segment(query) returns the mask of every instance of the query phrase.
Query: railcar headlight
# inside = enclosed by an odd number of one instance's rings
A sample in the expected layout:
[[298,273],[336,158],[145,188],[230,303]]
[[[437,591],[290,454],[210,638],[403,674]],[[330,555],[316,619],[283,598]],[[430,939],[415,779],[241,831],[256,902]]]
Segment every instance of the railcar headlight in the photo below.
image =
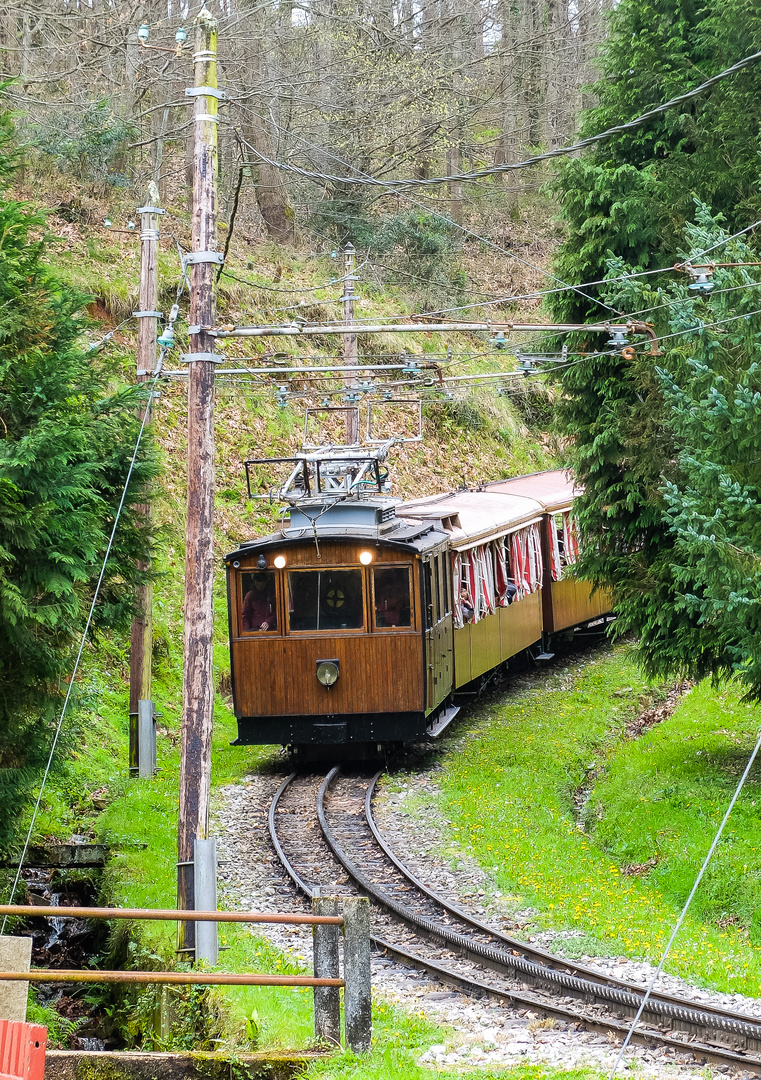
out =
[[328,689],[335,684],[339,677],[340,671],[340,661],[336,659],[334,660],[318,660],[316,663],[316,676],[319,682]]
[[275,557],[274,562],[275,567],[280,569],[284,568],[286,564],[286,560],[284,556],[280,555]]
[[359,556],[359,560],[361,564],[366,566],[370,564],[373,560],[373,556],[372,552],[368,551],[362,551]]

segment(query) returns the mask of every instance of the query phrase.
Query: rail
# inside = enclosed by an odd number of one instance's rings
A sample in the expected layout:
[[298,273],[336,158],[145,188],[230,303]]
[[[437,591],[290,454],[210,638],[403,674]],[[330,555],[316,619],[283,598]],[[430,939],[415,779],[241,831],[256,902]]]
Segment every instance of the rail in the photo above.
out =
[[[0,983],[121,983],[149,985],[224,985],[309,987],[315,990],[315,1032],[324,1037],[326,1030],[340,1034],[341,1020],[340,989],[344,988],[344,1023],[346,1043],[355,1053],[369,1049],[371,1037],[371,998],[369,946],[369,902],[363,898],[347,898],[342,905],[332,897],[327,911],[325,898],[314,898],[312,914],[160,909],[0,905],[0,916],[86,919],[304,925],[313,926],[313,952],[314,976],[262,974],[209,971],[194,972],[39,969],[24,971],[0,971]],[[339,977],[339,954],[340,930],[343,934],[344,978]]]

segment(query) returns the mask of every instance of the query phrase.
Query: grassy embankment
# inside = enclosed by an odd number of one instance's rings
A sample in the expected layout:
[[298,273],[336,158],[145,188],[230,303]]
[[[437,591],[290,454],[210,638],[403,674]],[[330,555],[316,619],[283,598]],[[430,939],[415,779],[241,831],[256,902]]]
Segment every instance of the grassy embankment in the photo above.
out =
[[[478,859],[512,909],[533,912],[524,932],[576,930],[580,935],[552,944],[571,953],[636,957],[657,962],[757,737],[761,715],[757,707],[743,704],[732,686],[715,693],[704,683],[685,696],[671,717],[632,742],[625,729],[639,708],[659,692],[647,686],[621,648],[607,655],[568,664],[568,672],[550,671],[544,685],[521,689],[490,701],[490,719],[456,742],[444,757],[437,808],[452,824],[453,842],[444,849],[450,859],[463,849]],[[761,958],[758,911],[761,904],[761,861],[756,804],[761,797],[761,766],[755,765],[665,969],[716,989],[761,996]],[[405,803],[418,811],[431,804],[426,796]],[[589,791],[580,812],[573,797]]]
[[[113,853],[103,886],[102,900],[126,906],[173,906],[175,885],[178,734],[181,696],[182,590],[184,562],[185,386],[168,383],[156,410],[156,434],[164,456],[163,491],[154,509],[161,529],[155,607],[154,697],[163,716],[159,723],[159,776],[150,783],[126,780],[128,641],[106,636],[87,650],[81,675],[82,709],[67,718],[66,726],[77,751],[59,760],[44,797],[34,835],[67,839],[72,833],[89,834],[110,844]],[[268,507],[245,500],[240,460],[254,453],[291,453],[299,444],[302,425],[300,407],[276,409],[270,392],[220,388],[216,420],[218,497],[215,547],[221,563],[215,591],[215,682],[220,691],[216,700],[213,781],[215,789],[268,760],[268,752],[233,750],[227,745],[236,732],[225,694],[228,671],[222,555],[241,540],[271,528],[275,517]],[[532,409],[546,407],[546,396],[534,400],[522,390],[517,405],[480,390],[463,403],[439,403],[427,410],[425,443],[401,448],[392,461],[397,494],[411,496],[443,487],[542,468],[553,463],[551,444],[538,433],[527,437]],[[98,208],[88,207],[91,224],[74,224],[52,216],[51,225],[63,238],[53,259],[63,279],[95,295],[93,341],[135,308],[138,264],[136,237],[109,232],[97,224]],[[253,1036],[264,1045],[305,1045],[312,1029],[309,993],[275,990],[215,992],[212,1010],[224,1014],[206,1030],[244,1048]],[[337,272],[329,256],[317,261],[261,243],[252,269],[251,253],[233,250],[228,266],[266,287],[282,275],[288,289],[301,289],[318,306],[337,290],[314,288]],[[283,297],[228,281],[220,290],[220,315],[235,321],[275,320]],[[232,970],[286,970],[290,962],[260,939],[237,929],[227,933],[224,966]],[[166,965],[175,963],[173,928],[146,923],[132,931],[133,962]],[[405,1019],[381,1004],[377,1007],[376,1029],[386,1050],[390,1041],[414,1047],[422,1029],[418,1018]],[[413,309],[398,289],[363,284],[362,314],[372,316]],[[135,332],[129,327],[119,330],[109,350],[115,378],[133,377]],[[435,334],[409,340],[387,336],[360,342],[360,348],[435,353],[443,347]],[[160,305],[167,309],[173,299],[178,270],[174,249],[167,245],[160,253]],[[123,1022],[137,1040],[151,1031],[151,995],[144,995],[142,1007],[124,1010]],[[164,228],[187,240],[187,215],[180,210],[164,219]],[[510,365],[511,358],[492,354],[474,365],[488,371]],[[483,335],[454,339],[455,347],[483,350]],[[109,205],[100,209],[117,222],[128,215]],[[301,353],[322,356],[327,348],[311,343]],[[186,1026],[171,1039],[174,1046],[193,1035]],[[333,309],[328,306],[309,317],[326,317]],[[117,932],[113,948],[123,947],[125,941]],[[20,195],[45,194],[44,186]],[[50,205],[58,203],[57,192],[50,192]]]
[[[495,718],[447,759],[440,804],[459,830],[459,845],[473,852],[517,906],[532,905],[536,927],[582,929],[579,948],[655,959],[700,853],[704,851],[758,716],[726,694],[723,702],[702,688],[691,695],[673,719],[636,744],[622,742],[623,724],[645,689],[630,665],[617,656],[584,669],[575,689],[567,676],[552,675],[546,688],[515,695],[490,708]],[[122,905],[173,904],[180,692],[184,484],[184,388],[170,384],[157,411],[157,432],[167,463],[164,492],[157,509],[163,532],[156,606],[156,699],[161,711],[158,778],[149,784],[125,780],[127,643],[105,638],[89,653],[82,680],[90,702],[70,724],[77,726],[78,756],[63,764],[46,796],[37,833],[63,837],[90,829],[114,849],[103,896]],[[478,398],[464,410],[437,406],[426,419],[426,443],[402,450],[392,464],[399,494],[414,495],[432,488],[544,467],[553,460],[542,441],[526,439],[525,415],[500,400]],[[757,992],[758,962],[752,912],[759,867],[752,835],[752,787],[735,818],[720,863],[675,952],[672,968],[713,985]],[[237,390],[220,392],[218,415],[218,554],[271,525],[271,516],[243,498],[240,459],[256,450],[280,454],[297,445],[301,425],[296,409],[276,410],[270,399]],[[136,260],[123,261],[123,241],[94,227],[67,228],[66,275],[97,292],[101,303],[96,313],[107,327],[135,306]],[[253,990],[214,995],[225,1015],[219,1027],[240,1048],[258,1026],[262,1045],[304,1045],[312,1029],[309,995],[297,991]],[[428,1076],[412,1064],[416,1052],[439,1038],[423,1019],[376,1006],[377,1049],[360,1069],[348,1059],[314,1068],[315,1076]],[[215,788],[271,761],[270,752],[230,749],[234,723],[222,693],[217,699],[214,762]],[[247,277],[272,280],[276,261],[285,262],[289,285],[307,286],[329,279],[332,267],[294,254],[285,258],[263,244]],[[282,970],[290,961],[242,931],[228,933],[224,965],[231,969]],[[277,301],[243,289],[226,294],[226,314],[273,318]],[[174,961],[172,931],[148,925],[138,936],[143,950],[162,964]],[[215,677],[222,688],[228,668],[222,575],[216,593]],[[591,763],[595,779],[582,834],[574,817],[572,793],[587,781]],[[121,331],[114,352],[115,373],[131,374],[134,335]],[[398,311],[401,298],[391,290],[369,296],[366,314]],[[176,279],[174,254],[162,253],[163,305],[168,305]],[[645,876],[623,876],[623,865],[656,862]],[[507,1070],[521,1080],[549,1075],[540,1069]],[[104,813],[95,813],[92,794],[109,802]],[[408,340],[383,342],[384,349],[410,346]],[[619,699],[615,691],[630,686],[633,691]],[[137,1010],[135,1027],[148,1018]],[[738,867],[748,867],[738,886]]]

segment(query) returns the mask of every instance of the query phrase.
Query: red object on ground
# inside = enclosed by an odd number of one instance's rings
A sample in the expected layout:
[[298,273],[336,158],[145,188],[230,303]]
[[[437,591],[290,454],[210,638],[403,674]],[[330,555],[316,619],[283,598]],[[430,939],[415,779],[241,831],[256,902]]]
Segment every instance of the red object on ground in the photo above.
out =
[[43,1026],[0,1019],[0,1080],[44,1080],[46,1042],[47,1038],[47,1029]]

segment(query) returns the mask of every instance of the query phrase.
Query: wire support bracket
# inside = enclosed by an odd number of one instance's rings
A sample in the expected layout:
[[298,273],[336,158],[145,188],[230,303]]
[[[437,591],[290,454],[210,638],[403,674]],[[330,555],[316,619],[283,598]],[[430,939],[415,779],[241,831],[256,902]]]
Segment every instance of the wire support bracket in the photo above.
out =
[[162,215],[166,213],[166,210],[162,208],[149,205],[136,208],[136,213],[141,214],[153,214]]
[[225,355],[207,352],[197,352],[193,353],[181,353],[176,358],[181,362],[186,363],[190,363],[199,361],[204,362],[220,363],[228,359]]
[[202,86],[198,87],[191,87],[185,88],[185,96],[190,97],[206,96],[213,97],[220,101],[226,101],[228,97],[226,92],[210,86]]
[[210,263],[218,265],[223,265],[225,260],[223,252],[213,251],[197,251],[193,252],[184,253],[182,257],[183,266],[185,266],[202,263]]
[[215,123],[219,123],[219,117],[217,114],[203,113],[196,113],[193,118],[196,121],[205,121]]
[[140,232],[140,241],[158,241],[160,238],[160,234],[159,230],[155,229],[150,229]]
[[133,317],[140,318],[163,318],[163,312],[159,311],[152,311],[133,311],[132,313]]

